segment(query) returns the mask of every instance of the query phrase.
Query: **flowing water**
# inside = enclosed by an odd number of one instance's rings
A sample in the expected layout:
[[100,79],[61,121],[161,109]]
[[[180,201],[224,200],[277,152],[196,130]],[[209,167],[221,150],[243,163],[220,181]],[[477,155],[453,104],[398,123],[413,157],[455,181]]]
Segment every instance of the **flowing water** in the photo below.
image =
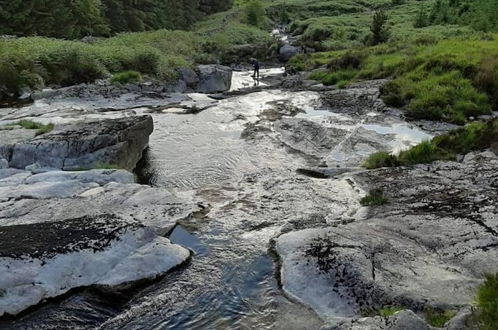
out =
[[[293,119],[325,123],[345,132],[327,158],[334,160],[339,152],[343,158],[352,152],[341,147],[360,127],[374,134],[388,136],[392,150],[427,139],[428,135],[402,122],[387,125],[382,119],[375,123],[342,117],[324,110],[318,93],[267,90],[214,102],[203,95],[191,95],[195,102],[212,106],[197,114],[185,114],[177,108],[153,114],[155,129],[138,175],[145,183],[173,190],[179,195],[197,202],[202,211],[182,221],[170,234],[171,241],[189,248],[194,254],[189,264],[168,274],[161,280],[117,293],[91,289],[69,295],[48,303],[15,320],[4,323],[6,327],[48,329],[73,328],[132,329],[319,329],[323,323],[313,311],[287,298],[279,287],[277,262],[271,251],[271,240],[283,230],[299,229],[304,224],[326,224],[337,219],[361,217],[361,209],[356,201],[362,191],[348,179],[320,180],[298,175],[296,169],[312,165],[309,159],[281,140],[275,128],[276,118],[271,112],[276,108],[299,109],[299,115]],[[254,83],[247,73],[235,73],[234,86],[242,88]],[[255,127],[259,128],[249,138],[242,138],[247,130]]]

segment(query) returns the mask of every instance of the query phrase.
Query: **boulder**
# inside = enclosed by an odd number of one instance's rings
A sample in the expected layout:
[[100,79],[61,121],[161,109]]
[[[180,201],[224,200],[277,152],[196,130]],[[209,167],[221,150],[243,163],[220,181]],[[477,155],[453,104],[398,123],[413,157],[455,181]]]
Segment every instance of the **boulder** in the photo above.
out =
[[285,62],[289,61],[291,58],[299,53],[299,48],[297,47],[286,44],[287,45],[282,46],[279,51],[279,57],[280,61]]
[[8,168],[8,164],[9,165],[7,160],[3,158],[0,158],[0,169],[3,169]]
[[218,65],[198,65],[199,77],[199,82],[197,83],[196,90],[201,93],[208,93],[206,94],[222,92],[230,90],[231,85],[232,75],[232,71],[229,67]]
[[186,83],[187,87],[194,88],[199,82],[199,77],[195,71],[190,68],[184,67],[183,67],[179,69],[180,79]]
[[142,152],[148,146],[149,136],[153,130],[153,119],[149,116],[140,116],[108,120],[78,122],[68,125],[61,125],[51,132],[23,142],[0,146],[1,150],[8,160],[10,167],[22,169],[36,163],[38,167],[42,167],[68,170],[111,165],[132,171],[142,156]]

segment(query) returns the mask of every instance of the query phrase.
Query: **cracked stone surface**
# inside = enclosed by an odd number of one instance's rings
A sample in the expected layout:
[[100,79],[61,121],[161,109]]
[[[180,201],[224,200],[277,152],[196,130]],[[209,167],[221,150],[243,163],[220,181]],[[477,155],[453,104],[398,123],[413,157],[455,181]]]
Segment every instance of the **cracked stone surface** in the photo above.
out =
[[472,302],[476,289],[486,274],[498,271],[498,157],[489,151],[467,157],[463,163],[451,162],[439,162],[407,168],[389,168],[359,173],[353,176],[363,187],[383,188],[390,201],[387,205],[372,208],[365,220],[330,228],[312,229],[284,234],[277,239],[277,250],[282,260],[281,276],[284,290],[326,317],[352,317],[361,309],[378,308],[391,305],[419,310],[426,305],[445,308],[462,308]]

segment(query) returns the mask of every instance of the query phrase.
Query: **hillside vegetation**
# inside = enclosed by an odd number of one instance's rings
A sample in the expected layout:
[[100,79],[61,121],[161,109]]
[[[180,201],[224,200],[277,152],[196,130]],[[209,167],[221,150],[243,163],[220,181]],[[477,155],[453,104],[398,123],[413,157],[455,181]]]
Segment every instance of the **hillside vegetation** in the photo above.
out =
[[[166,30],[121,34],[111,38],[88,43],[47,39],[41,37],[0,40],[0,98],[15,97],[27,89],[36,89],[47,85],[62,86],[91,81],[126,71],[135,71],[148,79],[167,81],[175,78],[178,67],[217,62],[228,64],[245,62],[251,57],[275,61],[281,43],[268,33],[278,24],[284,24],[300,46],[307,49],[306,53],[294,57],[289,64],[300,70],[312,71],[310,78],[319,80],[328,85],[343,87],[356,80],[384,78],[392,79],[382,90],[382,96],[387,104],[405,109],[408,118],[439,120],[462,124],[475,117],[498,109],[498,36],[492,32],[498,30],[495,0],[370,0],[237,0],[229,10],[232,1],[192,0],[175,2],[167,1],[157,6],[153,6],[158,0],[140,2],[111,0],[80,0],[76,1],[57,1],[44,16],[53,20],[65,11],[54,12],[57,8],[84,3],[88,15],[93,7],[99,20],[84,19],[85,25],[76,19],[66,25],[68,35],[86,34],[86,22],[96,29],[104,25],[103,35],[124,31],[156,29],[160,27],[190,29],[183,32]],[[0,16],[15,14],[15,19],[3,20],[0,29],[3,33],[55,35],[51,31],[66,33],[44,24],[44,19],[34,20],[30,15],[41,0],[11,1],[0,0],[3,5]],[[126,26],[116,21],[118,17],[126,22]],[[226,10],[201,18],[204,14]],[[15,24],[24,27],[16,32]],[[72,10],[71,16],[79,11]]]
[[0,0],[0,34],[23,36],[46,36],[60,38],[80,38],[88,35],[99,36],[109,36],[118,32],[136,32],[161,29],[184,29],[190,27],[192,23],[209,14],[229,9],[232,4],[232,0],[144,0],[140,1],[130,0]]

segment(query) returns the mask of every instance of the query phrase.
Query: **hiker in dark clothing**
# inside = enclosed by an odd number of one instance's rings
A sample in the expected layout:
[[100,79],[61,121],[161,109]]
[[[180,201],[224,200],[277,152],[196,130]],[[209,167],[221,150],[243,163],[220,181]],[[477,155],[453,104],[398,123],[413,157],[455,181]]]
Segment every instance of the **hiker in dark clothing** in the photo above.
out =
[[252,66],[253,64],[254,72],[252,76],[255,80],[259,80],[260,75],[259,74],[260,65],[258,61],[257,60],[253,58],[251,61]]

